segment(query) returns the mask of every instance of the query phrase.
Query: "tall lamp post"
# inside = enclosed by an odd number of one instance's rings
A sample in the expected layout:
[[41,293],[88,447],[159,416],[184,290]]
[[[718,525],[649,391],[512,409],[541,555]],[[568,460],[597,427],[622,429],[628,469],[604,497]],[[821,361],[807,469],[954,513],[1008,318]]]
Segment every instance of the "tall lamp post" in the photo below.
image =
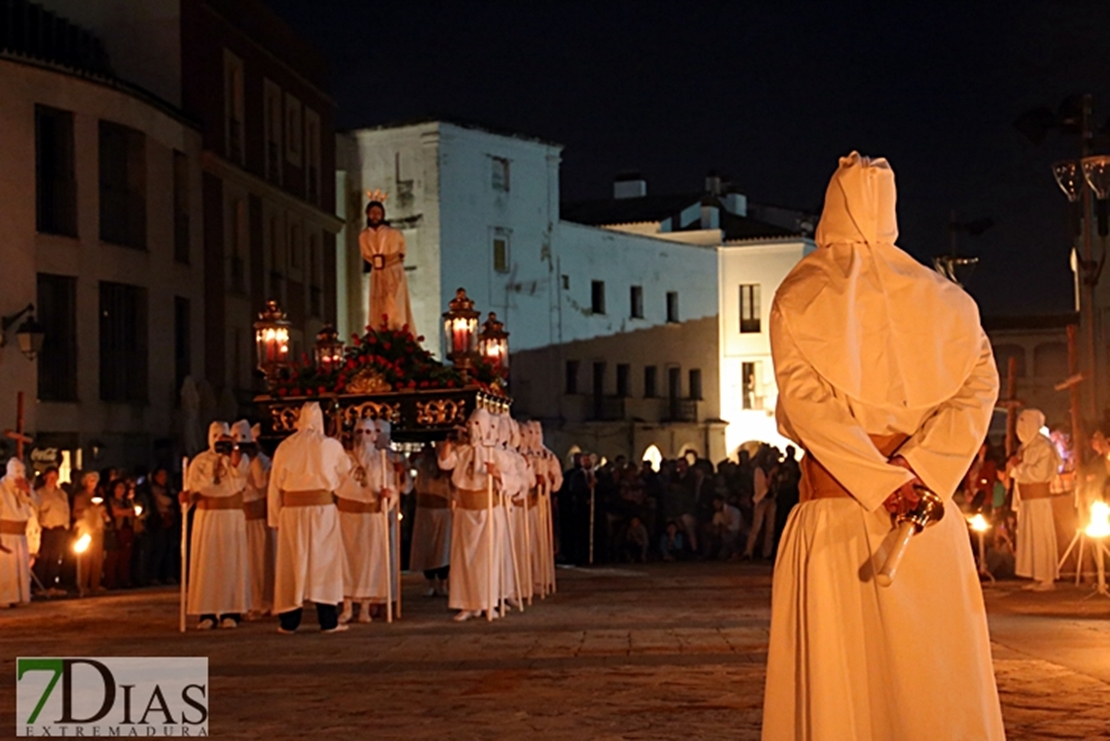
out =
[[[1085,390],[1085,415],[1092,420],[1098,418],[1097,341],[1095,294],[1103,260],[1094,260],[1092,241],[1094,203],[1092,196],[1100,197],[1100,208],[1105,208],[1105,179],[1106,157],[1092,157],[1095,124],[1093,114],[1093,96],[1088,93],[1063,100],[1056,113],[1046,108],[1033,109],[1015,120],[1015,127],[1033,144],[1040,145],[1050,130],[1055,129],[1063,133],[1078,134],[1080,138],[1080,159],[1054,163],[1051,169],[1057,184],[1068,200],[1077,241],[1074,260],[1077,274],[1077,296],[1083,340],[1082,374],[1087,382]],[[1099,219],[1100,234],[1105,232],[1105,217]],[[1083,449],[1082,441],[1076,441],[1076,449]],[[1086,176],[1089,169],[1091,180]]]

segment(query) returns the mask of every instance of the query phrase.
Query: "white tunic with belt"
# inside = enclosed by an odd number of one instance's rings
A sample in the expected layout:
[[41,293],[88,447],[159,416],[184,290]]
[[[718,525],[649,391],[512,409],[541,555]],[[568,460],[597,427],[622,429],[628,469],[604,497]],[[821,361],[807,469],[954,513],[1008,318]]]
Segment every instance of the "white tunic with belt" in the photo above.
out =
[[[343,577],[345,598],[385,603],[389,595],[390,583],[395,596],[398,588],[394,570],[389,566],[395,552],[387,515],[381,512],[380,495],[383,484],[383,468],[380,461],[381,451],[371,448],[348,452],[352,468],[344,478],[337,490],[340,526],[344,550]],[[386,543],[390,544],[391,551],[387,558]]]
[[[939,741],[1003,739],[1004,732],[993,671],[985,609],[963,519],[951,499],[987,432],[998,390],[997,370],[974,303],[961,291],[895,248],[893,175],[884,161],[868,162],[854,154],[844,160],[827,193],[816,253],[804,259],[781,286],[771,313],[770,329],[779,397],[777,416],[781,433],[800,444],[833,478],[845,495],[805,500],[790,515],[779,546],[773,583],[771,629],[762,731],[764,740]],[[893,528],[882,503],[913,476],[910,472],[889,462],[872,437],[906,437],[898,451],[927,486],[948,502],[946,517],[911,540],[893,585],[883,588],[874,581],[880,546]]]
[[277,528],[277,562],[275,575],[274,612],[281,613],[301,608],[305,601],[335,605],[343,600],[343,551],[337,510],[333,501],[305,506],[285,506],[283,502],[290,494],[333,494],[350,469],[350,460],[339,441],[324,435],[323,418],[317,403],[307,403],[302,411],[297,431],[278,446],[273,459],[268,492],[268,514],[270,525]]
[[429,571],[448,566],[450,562],[452,513],[450,509],[451,489],[450,476],[445,474],[431,474],[422,467],[418,471],[415,482],[417,504],[412,534],[412,546],[410,558],[410,569],[414,571]]
[[[1052,582],[1059,577],[1059,557],[1052,498],[1043,494],[1049,493],[1050,485],[1057,477],[1060,458],[1051,441],[1039,431],[1044,422],[1043,415],[1035,410],[1024,410],[1019,417],[1017,427],[1018,436],[1022,443],[1020,450],[1021,461],[1010,472],[1017,485],[1018,528],[1015,559],[1015,574],[1042,582]],[[1041,496],[1031,496],[1035,492]]]
[[18,603],[27,603],[31,601],[29,548],[26,535],[16,532],[21,524],[25,531],[28,522],[33,515],[34,506],[32,498],[16,489],[14,482],[8,477],[0,478],[0,521],[11,524],[4,527],[12,532],[0,533],[0,544],[10,552],[0,551],[0,606]]
[[250,567],[250,583],[252,610],[267,611],[272,609],[275,562],[275,540],[273,530],[269,527],[266,509],[269,475],[271,463],[270,458],[259,452],[251,461],[244,496],[244,508]]
[[[247,480],[249,461],[244,457],[237,466],[231,465],[229,458],[208,450],[195,457],[189,464],[185,485],[187,491],[201,495],[192,523],[187,610],[190,615],[245,613],[252,607],[248,576],[250,567],[245,518],[242,506],[242,496]],[[223,507],[229,500],[235,500],[235,507]]]

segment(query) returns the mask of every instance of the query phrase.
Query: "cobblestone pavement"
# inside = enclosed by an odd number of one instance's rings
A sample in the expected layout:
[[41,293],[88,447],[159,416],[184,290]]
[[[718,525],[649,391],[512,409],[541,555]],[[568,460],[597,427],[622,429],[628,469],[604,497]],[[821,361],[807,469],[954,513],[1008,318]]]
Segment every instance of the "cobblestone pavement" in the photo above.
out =
[[[96,599],[43,602],[0,614],[0,736],[14,724],[14,658],[19,655],[206,655],[210,658],[212,736],[237,739],[318,737],[476,739],[758,739],[771,581],[766,567],[711,563],[560,571],[560,593],[502,621],[453,624],[443,600],[421,599],[418,577],[407,577],[403,622],[352,626],[347,634],[323,635],[305,628],[296,636],[278,636],[273,620],[247,624],[235,631],[176,634],[176,591],[163,589],[113,594]],[[1010,739],[1110,738],[1110,598],[1086,599],[1087,589],[1068,587],[1048,594],[1029,594],[1005,585],[987,590],[998,679]]]

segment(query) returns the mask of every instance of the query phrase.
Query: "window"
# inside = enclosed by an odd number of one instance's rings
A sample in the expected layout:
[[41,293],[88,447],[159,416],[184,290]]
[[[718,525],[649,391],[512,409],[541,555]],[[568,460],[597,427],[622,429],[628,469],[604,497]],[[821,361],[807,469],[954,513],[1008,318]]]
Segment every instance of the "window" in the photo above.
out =
[[185,382],[185,378],[191,374],[191,311],[189,298],[174,296],[174,351],[175,389],[178,393]]
[[679,315],[678,292],[667,292],[666,297],[667,323],[679,323]]
[[668,367],[668,397],[673,400],[677,399],[681,397],[681,369],[678,367]]
[[244,374],[243,331],[238,327],[231,327],[229,332],[230,356],[231,361],[230,366],[231,377],[230,382],[234,388],[241,388],[243,384]]
[[591,309],[593,314],[605,314],[605,286],[604,281],[591,281]]
[[306,108],[304,114],[305,120],[306,198],[311,203],[318,204],[320,199],[320,122],[319,115],[313,111]]
[[270,290],[269,297],[284,302],[283,290],[284,282],[285,259],[284,240],[285,232],[278,216],[274,215],[270,220]]
[[226,155],[230,161],[242,164],[245,160],[245,149],[243,140],[244,132],[244,76],[242,60],[225,50],[224,54],[225,86],[225,117]]
[[302,166],[302,141],[303,137],[302,120],[302,109],[300,101],[296,98],[287,94],[285,98],[285,123],[286,145],[286,158],[289,163],[298,167]]
[[568,395],[573,395],[578,393],[579,360],[567,360],[565,370],[565,393]]
[[38,399],[42,401],[77,401],[77,355],[76,278],[65,276],[38,274],[37,279],[36,318],[42,325],[45,333],[41,352],[37,355],[38,373]]
[[644,318],[643,305],[643,291],[642,286],[631,286],[630,293],[630,318]]
[[190,261],[189,229],[190,223],[189,175],[188,160],[185,154],[174,150],[173,157],[173,188],[174,210],[174,260],[187,265]]
[[266,144],[265,153],[265,171],[267,179],[279,185],[282,181],[282,125],[283,115],[282,92],[279,86],[267,79],[264,83],[265,111],[264,132]]
[[630,385],[630,365],[623,363],[616,366],[616,396],[624,398],[631,396]]
[[743,362],[741,375],[742,379],[742,408],[746,410],[752,410],[757,409],[761,406],[758,402],[756,385],[756,362]]
[[35,109],[36,143],[36,227],[39,232],[77,237],[76,188],[74,153],[73,113],[37,105]]
[[761,300],[759,284],[740,285],[740,333],[761,333]]
[[100,399],[111,402],[145,402],[147,398],[148,355],[147,332],[147,296],[144,288],[123,284],[100,282],[99,290]]
[[503,230],[497,229],[494,234],[492,246],[493,252],[493,264],[495,272],[502,273],[508,273],[510,269],[509,242],[508,234]]
[[644,398],[658,398],[658,370],[656,366],[646,366],[644,370]]
[[597,361],[592,364],[592,390],[594,397],[599,398],[604,396],[606,372],[606,363],[601,361]]
[[309,245],[308,258],[309,262],[310,304],[310,315],[314,317],[323,317],[323,257],[320,248],[320,243],[318,234],[312,234],[309,239]]
[[247,293],[246,272],[246,260],[248,233],[247,204],[245,199],[239,198],[229,204],[232,216],[230,226],[230,240],[228,253],[227,284],[230,291],[242,294]]
[[561,284],[563,290],[570,290],[570,281],[568,275],[561,275]]
[[492,178],[491,182],[492,186],[495,191],[508,192],[510,189],[510,164],[508,159],[496,157],[492,157]]
[[104,241],[137,249],[146,249],[145,154],[145,138],[143,134],[127,127],[106,121],[99,121],[99,183],[100,205],[100,238]]
[[703,398],[702,393],[702,377],[700,369],[691,369],[688,373],[688,386],[689,398],[693,400],[700,400]]
[[302,269],[303,265],[303,252],[302,233],[300,225],[295,224],[290,227],[290,267],[294,269]]

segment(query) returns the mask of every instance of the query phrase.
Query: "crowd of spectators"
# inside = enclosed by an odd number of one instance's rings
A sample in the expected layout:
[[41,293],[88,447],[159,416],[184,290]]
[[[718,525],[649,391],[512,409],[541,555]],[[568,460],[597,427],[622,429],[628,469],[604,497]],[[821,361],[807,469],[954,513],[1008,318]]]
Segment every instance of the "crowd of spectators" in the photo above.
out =
[[37,590],[44,596],[62,596],[74,591],[81,595],[116,589],[176,583],[180,570],[181,511],[168,472],[163,468],[131,474],[112,468],[100,472],[88,471],[73,475],[72,484],[60,484],[58,468],[49,466],[36,479],[34,484],[37,527],[28,533],[32,553],[36,553],[33,566]]
[[743,449],[737,461],[724,460],[715,465],[693,453],[661,462],[657,471],[649,462],[634,463],[621,456],[600,465],[592,454],[577,454],[556,499],[559,549],[557,557],[561,562],[582,565],[590,562],[591,497],[593,501],[593,563],[722,559],[772,559],[788,514],[797,503],[800,473],[793,446],[783,450],[764,444],[753,454]]

